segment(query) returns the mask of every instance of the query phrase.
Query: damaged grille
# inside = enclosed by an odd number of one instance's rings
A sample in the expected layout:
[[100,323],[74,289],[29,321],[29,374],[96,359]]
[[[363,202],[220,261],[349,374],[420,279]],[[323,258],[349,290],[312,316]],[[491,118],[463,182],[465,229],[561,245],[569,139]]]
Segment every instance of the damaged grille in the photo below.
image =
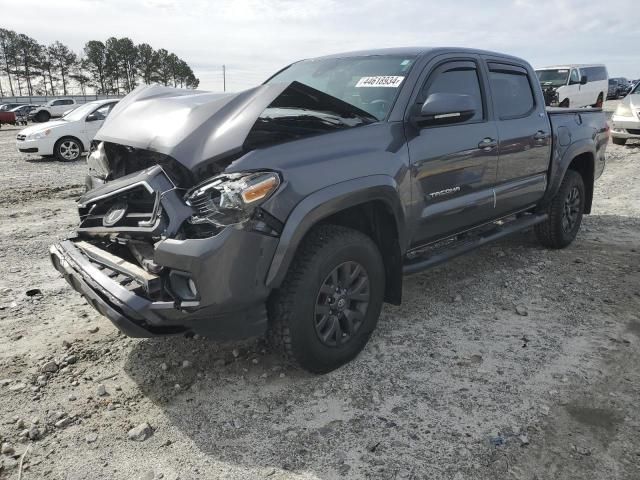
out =
[[108,229],[113,232],[141,229],[153,229],[161,218],[160,197],[159,192],[151,192],[143,185],[139,185],[119,193],[115,193],[105,198],[96,200],[85,206],[80,206],[79,211],[81,222],[79,231],[90,229]]

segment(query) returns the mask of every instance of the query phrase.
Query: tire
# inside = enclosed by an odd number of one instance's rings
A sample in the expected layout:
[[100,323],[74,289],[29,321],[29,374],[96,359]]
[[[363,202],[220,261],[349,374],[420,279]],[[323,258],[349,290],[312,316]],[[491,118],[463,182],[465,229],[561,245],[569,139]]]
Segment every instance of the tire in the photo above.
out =
[[618,145],[624,146],[626,143],[627,139],[623,138],[620,138],[612,137],[612,140],[613,144]]
[[580,227],[585,205],[585,186],[581,175],[573,170],[567,170],[559,190],[553,198],[547,210],[548,217],[546,221],[535,226],[535,232],[540,243],[546,247],[556,249],[564,248],[573,242],[576,237]]
[[603,93],[600,93],[595,104],[592,106],[595,108],[602,108],[603,104]]
[[34,117],[34,121],[42,123],[50,120],[51,116],[48,111],[39,111]]
[[[268,338],[272,346],[282,351],[289,360],[311,373],[327,373],[352,360],[363,349],[376,326],[383,302],[385,283],[384,265],[378,248],[370,238],[359,231],[335,225],[320,225],[312,229],[303,240],[280,289],[274,292],[268,302],[269,324]],[[341,283],[342,290],[338,291],[333,287]],[[349,276],[354,276],[349,287]],[[350,323],[353,328],[349,334]]]
[[568,98],[565,98],[559,105],[559,107],[565,108],[569,108],[570,104],[570,102]]
[[54,147],[54,156],[59,161],[68,162],[77,160],[82,155],[83,148],[79,140],[72,137],[64,137],[57,141]]

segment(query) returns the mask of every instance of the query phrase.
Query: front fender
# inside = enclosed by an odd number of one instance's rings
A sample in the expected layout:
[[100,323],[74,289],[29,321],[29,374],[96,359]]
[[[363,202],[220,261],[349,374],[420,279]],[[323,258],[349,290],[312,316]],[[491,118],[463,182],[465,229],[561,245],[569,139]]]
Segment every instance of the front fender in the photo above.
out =
[[313,226],[323,219],[342,210],[370,201],[379,200],[384,202],[394,214],[398,235],[398,240],[402,250],[406,250],[405,225],[405,213],[401,203],[396,182],[392,177],[385,175],[372,175],[338,183],[324,188],[313,193],[303,199],[292,211],[287,219],[267,275],[266,285],[271,288],[277,288],[282,283],[299,245],[306,234]]

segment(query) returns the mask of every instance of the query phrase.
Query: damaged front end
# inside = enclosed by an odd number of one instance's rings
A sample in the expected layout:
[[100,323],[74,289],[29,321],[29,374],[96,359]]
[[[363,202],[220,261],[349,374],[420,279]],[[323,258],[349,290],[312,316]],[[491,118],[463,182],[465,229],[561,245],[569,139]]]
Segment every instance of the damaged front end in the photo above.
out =
[[546,107],[547,106],[555,107],[559,106],[559,95],[556,87],[548,86],[543,86],[543,93]]
[[85,299],[129,336],[147,336],[195,332],[225,340],[261,335],[267,329],[266,300],[270,291],[265,283],[283,226],[282,221],[270,214],[265,204],[287,185],[280,172],[245,162],[243,169],[233,168],[235,162],[250,152],[280,143],[369,123],[375,120],[351,105],[295,82],[288,85],[265,85],[238,94],[220,95],[156,87],[139,89],[118,103],[97,136],[88,163],[93,186],[78,201],[80,221],[76,237],[50,247],[52,264]]
[[267,293],[263,283],[282,225],[259,207],[279,186],[280,178],[272,172],[257,172],[220,176],[191,189],[180,188],[161,166],[157,165],[111,181],[83,195],[78,202],[80,221],[76,238],[52,246],[49,251],[53,265],[88,302],[130,336],[166,335],[192,331],[222,339],[240,338],[262,334],[267,325],[264,303]]

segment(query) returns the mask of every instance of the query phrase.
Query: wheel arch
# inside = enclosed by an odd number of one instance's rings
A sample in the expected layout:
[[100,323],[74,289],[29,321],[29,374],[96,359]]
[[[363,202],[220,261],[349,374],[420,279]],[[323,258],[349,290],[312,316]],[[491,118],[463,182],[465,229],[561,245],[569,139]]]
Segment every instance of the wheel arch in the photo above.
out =
[[585,188],[585,197],[584,213],[588,215],[591,211],[593,198],[594,182],[595,156],[590,152],[585,152],[574,157],[566,169],[578,172],[581,176],[583,180]]
[[402,285],[402,254],[406,248],[405,227],[405,217],[395,182],[392,177],[384,175],[373,175],[336,184],[317,191],[308,196],[295,207],[287,219],[267,275],[267,287],[278,288],[284,279],[297,250],[307,233],[316,225],[323,223],[340,225],[356,229],[370,236],[379,248],[385,264],[385,271],[387,278],[385,290],[385,302],[400,304]]
[[543,209],[546,208],[559,189],[567,170],[571,169],[577,171],[582,176],[585,187],[586,196],[584,213],[589,214],[591,210],[593,198],[595,167],[595,147],[592,140],[587,139],[573,143],[559,158],[555,158],[550,172],[550,183],[545,196],[539,206]]
[[61,142],[65,139],[71,139],[77,141],[81,147],[82,151],[81,153],[87,151],[87,150],[84,144],[81,139],[73,135],[63,135],[56,141],[54,145],[54,149]]

